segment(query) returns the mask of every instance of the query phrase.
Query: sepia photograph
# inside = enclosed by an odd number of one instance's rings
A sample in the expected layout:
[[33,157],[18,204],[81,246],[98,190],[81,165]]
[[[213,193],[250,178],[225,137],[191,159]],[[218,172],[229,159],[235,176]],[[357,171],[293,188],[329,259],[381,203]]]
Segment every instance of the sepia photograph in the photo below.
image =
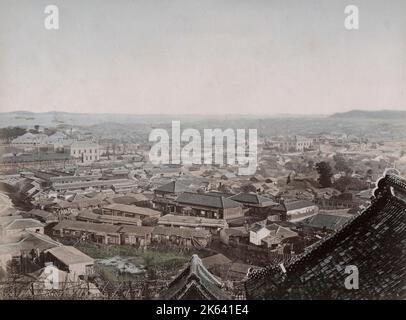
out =
[[103,301],[104,305],[127,299],[158,319],[232,316],[239,320],[259,313],[254,301],[317,300],[406,300],[406,0],[116,0],[0,0],[0,301]]

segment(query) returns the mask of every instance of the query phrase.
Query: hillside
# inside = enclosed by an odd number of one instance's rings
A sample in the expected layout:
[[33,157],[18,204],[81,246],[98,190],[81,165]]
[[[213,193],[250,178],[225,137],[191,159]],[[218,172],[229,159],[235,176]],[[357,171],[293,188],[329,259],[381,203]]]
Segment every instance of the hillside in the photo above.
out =
[[373,119],[386,120],[384,119],[391,120],[406,120],[406,111],[387,110],[371,111],[354,110],[350,111],[341,113],[336,113],[330,116],[331,118],[335,118],[346,119],[344,118],[353,119],[355,118],[360,119]]

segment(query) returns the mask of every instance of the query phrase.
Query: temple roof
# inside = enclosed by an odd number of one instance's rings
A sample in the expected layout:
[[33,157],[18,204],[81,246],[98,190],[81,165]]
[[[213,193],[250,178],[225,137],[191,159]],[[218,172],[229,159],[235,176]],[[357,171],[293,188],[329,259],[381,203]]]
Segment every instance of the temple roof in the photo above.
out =
[[195,254],[194,254],[187,266],[169,285],[167,290],[163,294],[163,299],[174,300],[188,299],[192,300],[196,299],[207,300],[225,300],[230,298],[224,290],[223,292],[221,281],[208,271],[203,264],[201,259]]
[[[374,192],[374,198],[371,205],[350,222],[342,226],[337,232],[317,243],[303,254],[283,265],[277,266],[272,266],[250,273],[246,284],[247,298],[253,299],[406,299],[406,180],[402,178],[392,171],[387,171],[384,177],[380,179]],[[346,273],[347,266],[354,266],[358,268],[359,276],[359,289],[346,289],[345,282],[351,273]]]

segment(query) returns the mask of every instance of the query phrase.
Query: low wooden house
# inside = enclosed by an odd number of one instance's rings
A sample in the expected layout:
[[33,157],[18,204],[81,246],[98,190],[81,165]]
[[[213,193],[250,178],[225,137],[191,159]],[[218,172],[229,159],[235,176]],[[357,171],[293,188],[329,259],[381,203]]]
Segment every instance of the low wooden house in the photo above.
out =
[[94,272],[94,259],[85,254],[74,247],[70,246],[59,246],[49,249],[44,252],[45,257],[45,261],[51,262],[59,269],[75,275],[77,277],[87,275],[92,275]]
[[103,207],[102,212],[103,215],[109,215],[117,217],[122,217],[137,218],[142,220],[147,218],[150,219],[158,219],[161,214],[159,211],[148,208],[135,206],[136,205],[132,205],[120,204],[117,203],[113,204],[107,205]]
[[187,211],[186,215],[191,215],[213,219],[220,219],[231,220],[243,217],[244,215],[243,209],[241,204],[235,201],[225,197],[212,195],[188,192],[184,192],[178,197],[176,199],[177,212]]
[[181,215],[166,214],[158,219],[158,225],[162,226],[175,227],[184,227],[196,229],[203,229],[213,231],[211,232],[216,233],[220,230],[228,226],[226,220],[222,219],[211,219],[202,217]]
[[121,235],[119,232],[121,226],[112,225],[106,224],[85,222],[68,220],[64,220],[53,227],[53,234],[58,237],[65,238],[77,239],[81,239],[85,241],[89,241],[104,244],[121,244]]
[[134,245],[143,247],[149,245],[151,242],[153,228],[152,227],[142,226],[123,226],[120,230],[121,235],[122,233],[122,244],[130,245]]
[[188,247],[195,247],[199,248],[206,247],[210,243],[211,239],[211,235],[209,231],[196,229],[184,228],[168,227],[158,226],[153,229],[152,236],[152,242],[159,244],[165,244],[181,246]]

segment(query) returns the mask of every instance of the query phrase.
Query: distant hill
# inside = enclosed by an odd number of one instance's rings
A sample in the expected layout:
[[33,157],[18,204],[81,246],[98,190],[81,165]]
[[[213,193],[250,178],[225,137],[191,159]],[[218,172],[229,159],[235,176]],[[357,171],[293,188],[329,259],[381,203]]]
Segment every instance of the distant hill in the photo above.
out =
[[349,119],[355,119],[353,118],[362,119],[374,119],[401,120],[406,120],[406,111],[387,110],[371,111],[354,110],[350,111],[341,113],[336,113],[330,116],[331,118],[344,119],[348,118]]
[[2,114],[7,114],[22,115],[35,115],[35,113],[30,111],[18,110],[17,111],[7,112],[6,112]]

